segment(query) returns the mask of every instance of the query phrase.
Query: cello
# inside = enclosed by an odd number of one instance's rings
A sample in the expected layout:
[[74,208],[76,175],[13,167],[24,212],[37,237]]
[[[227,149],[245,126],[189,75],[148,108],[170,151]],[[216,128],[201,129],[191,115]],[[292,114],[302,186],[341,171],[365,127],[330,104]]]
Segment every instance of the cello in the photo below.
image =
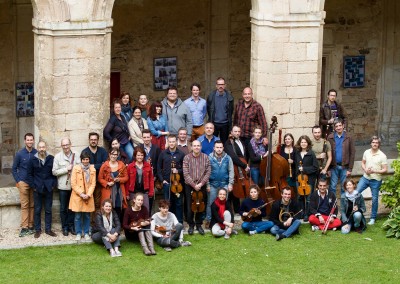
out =
[[[245,169],[242,168],[236,165],[234,165],[234,178],[233,191],[233,195],[237,198],[241,199],[245,198],[249,196],[249,189],[250,183],[249,176]],[[236,155],[235,147],[233,138],[229,138],[232,145],[234,151]],[[243,164],[247,164],[247,161],[242,157],[238,157]]]
[[[276,200],[281,198],[281,189],[288,186],[286,179],[289,173],[289,165],[286,159],[277,153],[272,154],[272,136],[277,126],[277,120],[276,116],[271,117],[271,122],[269,130],[269,142],[271,146],[269,149],[267,159],[263,159],[260,164],[260,170],[261,174],[265,179],[265,187],[263,191],[261,191],[261,197],[265,202],[269,202],[272,200]],[[267,207],[267,213],[271,212],[270,211],[270,207]]]

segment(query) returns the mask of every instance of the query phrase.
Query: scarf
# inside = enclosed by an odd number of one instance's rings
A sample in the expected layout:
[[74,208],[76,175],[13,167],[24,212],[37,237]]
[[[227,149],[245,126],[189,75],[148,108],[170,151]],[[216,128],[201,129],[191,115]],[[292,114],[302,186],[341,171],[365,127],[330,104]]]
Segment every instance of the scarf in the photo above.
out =
[[144,126],[142,118],[141,117],[138,121],[136,118],[134,118],[136,123],[137,123],[138,126],[141,132],[144,128]]
[[[120,187],[120,183],[119,182],[115,182],[113,186],[111,188],[111,193],[112,207],[115,208],[116,206],[116,199],[119,192],[119,205],[120,203],[122,208],[123,206],[123,199],[122,192]],[[114,172],[110,174],[112,179],[118,176],[118,172]]]
[[345,194],[346,198],[352,202],[354,203],[356,198],[358,194],[355,190],[350,194],[350,193],[346,191]]
[[129,103],[126,105],[121,105],[121,111],[124,113],[128,113],[132,112],[132,108]]
[[84,175],[86,183],[89,183],[90,178],[90,174],[89,167],[90,169],[90,164],[87,166],[83,166],[85,165],[81,164],[81,167],[84,172]]
[[[224,220],[224,213],[226,209],[226,199],[222,201],[217,197],[217,199],[215,199],[215,204],[217,205],[218,209],[218,216],[222,219]],[[226,229],[225,228],[225,225],[222,223],[218,223],[222,230]]]
[[102,215],[103,218],[103,222],[105,230],[109,233],[112,230],[113,226],[113,216],[111,211],[109,218],[109,221],[105,214]]
[[250,143],[254,152],[257,156],[263,156],[266,152],[265,146],[263,144],[263,139],[260,139],[260,141],[256,141],[255,137],[250,140]]

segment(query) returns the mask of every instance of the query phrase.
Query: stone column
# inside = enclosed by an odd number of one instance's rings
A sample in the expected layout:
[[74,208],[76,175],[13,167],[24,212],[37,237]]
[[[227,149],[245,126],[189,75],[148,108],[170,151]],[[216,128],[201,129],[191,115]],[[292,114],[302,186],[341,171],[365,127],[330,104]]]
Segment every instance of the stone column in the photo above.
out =
[[98,132],[102,138],[102,129],[109,117],[111,30],[113,23],[111,17],[111,13],[114,0],[102,0],[80,1],[71,0],[49,1],[32,1],[34,11],[33,26],[34,38],[35,134],[37,140],[42,139],[48,143],[50,152],[54,153],[60,151],[60,139],[66,136],[70,138],[74,147],[79,150],[89,145],[87,136],[90,131]]
[[398,16],[400,11],[400,7],[397,1],[390,0],[384,1],[383,16],[383,26],[382,47],[383,53],[381,67],[382,65],[382,74],[377,93],[377,97],[379,98],[377,126],[380,135],[385,144],[395,145],[400,139],[400,60],[399,53],[400,43],[399,39],[400,25],[400,20]]
[[284,129],[284,133],[291,132],[296,138],[303,134],[311,134],[310,128],[318,122],[321,74],[323,27],[325,14],[323,10],[324,0],[252,0],[252,9],[250,13],[252,26],[250,81],[256,98],[263,106],[269,122],[272,115],[277,115],[279,127]]

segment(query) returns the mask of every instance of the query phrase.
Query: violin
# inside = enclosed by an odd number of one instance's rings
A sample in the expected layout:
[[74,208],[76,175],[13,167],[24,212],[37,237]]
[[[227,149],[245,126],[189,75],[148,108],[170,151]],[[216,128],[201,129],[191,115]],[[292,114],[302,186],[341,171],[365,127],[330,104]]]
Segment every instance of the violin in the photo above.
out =
[[243,216],[241,217],[244,222],[249,222],[251,221],[253,217],[257,217],[259,215],[256,211],[260,210],[261,209],[269,204],[273,202],[274,201],[270,201],[270,202],[264,204],[256,208],[252,208],[248,213],[247,216]]
[[[134,227],[138,227],[139,229],[143,227],[142,226],[141,223],[144,222],[148,221],[149,223],[151,220],[150,218],[146,219],[142,219],[142,218],[136,221],[132,221],[129,226],[130,228]],[[146,226],[148,226],[147,224]]]
[[183,188],[181,183],[180,182],[180,177],[179,173],[173,173],[172,169],[176,169],[176,165],[175,161],[172,161],[171,164],[171,170],[170,185],[171,183],[170,189],[172,193],[174,193],[179,199],[180,193],[181,191],[182,193]]
[[156,225],[155,228],[155,232],[156,232],[162,235],[166,235],[166,234],[171,232],[175,232],[175,230],[173,229],[168,230],[166,227],[167,226],[160,226]]
[[[298,189],[298,194],[303,196],[308,195],[311,193],[311,188],[309,184],[308,183],[308,177],[305,173],[304,175],[302,170],[301,172],[297,179],[299,184]],[[302,169],[302,161],[300,161],[300,166]]]
[[199,213],[204,212],[205,208],[205,204],[203,198],[203,192],[194,190],[192,193],[192,201],[191,208],[192,212],[197,213]]

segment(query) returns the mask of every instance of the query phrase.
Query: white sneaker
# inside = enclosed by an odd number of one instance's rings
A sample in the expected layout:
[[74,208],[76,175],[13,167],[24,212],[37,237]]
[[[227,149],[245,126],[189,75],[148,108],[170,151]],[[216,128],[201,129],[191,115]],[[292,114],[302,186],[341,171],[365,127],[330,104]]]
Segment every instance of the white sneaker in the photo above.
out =
[[122,255],[123,254],[119,251],[115,251],[115,256],[117,257],[121,257]]
[[75,239],[76,241],[80,241],[81,239],[81,235],[79,234],[77,234]]
[[369,220],[368,225],[374,225],[375,223],[375,219],[370,219],[370,222]]
[[249,235],[252,235],[257,234],[257,231],[255,230],[251,231],[249,231]]
[[84,237],[85,241],[90,241],[91,239],[89,235],[87,234],[85,234]]
[[320,230],[319,229],[319,227],[314,225],[311,227],[311,228],[313,232],[316,231]]
[[225,234],[224,236],[224,240],[225,238],[226,240],[230,238],[231,237],[227,234]]

